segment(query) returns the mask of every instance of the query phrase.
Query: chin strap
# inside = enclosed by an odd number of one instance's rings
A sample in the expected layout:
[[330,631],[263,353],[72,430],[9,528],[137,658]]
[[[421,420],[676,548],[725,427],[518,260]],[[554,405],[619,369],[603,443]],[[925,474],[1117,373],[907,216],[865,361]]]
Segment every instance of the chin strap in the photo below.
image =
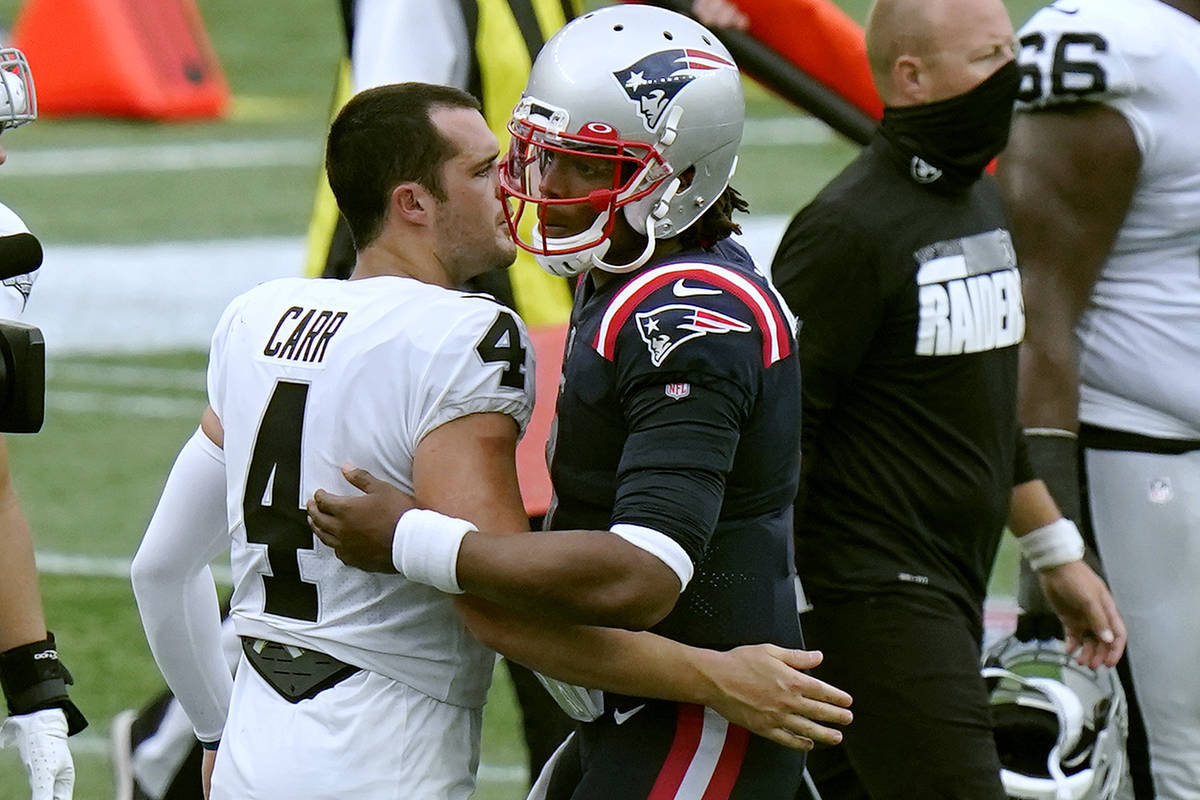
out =
[[603,252],[593,254],[591,259],[593,266],[605,271],[615,273],[626,273],[634,270],[645,264],[652,256],[657,244],[657,240],[655,228],[657,222],[666,217],[670,210],[670,204],[681,185],[680,179],[675,177],[664,193],[647,214],[644,223],[646,244],[640,255],[633,260],[623,265],[616,265],[610,264],[602,259]]
[[630,272],[644,265],[653,254],[657,243],[653,227],[653,214],[648,214],[646,220],[646,244],[640,255],[633,260],[623,265],[615,265],[604,261],[599,252],[592,254],[591,261],[593,266],[607,272],[621,274]]

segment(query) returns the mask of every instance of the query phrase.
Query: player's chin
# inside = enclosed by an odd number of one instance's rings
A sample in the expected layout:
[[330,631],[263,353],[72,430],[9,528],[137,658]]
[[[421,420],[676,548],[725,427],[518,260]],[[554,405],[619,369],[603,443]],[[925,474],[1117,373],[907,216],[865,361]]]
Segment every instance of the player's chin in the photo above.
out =
[[518,249],[516,245],[509,236],[506,228],[503,236],[498,242],[496,257],[497,267],[505,267],[509,266],[515,261]]

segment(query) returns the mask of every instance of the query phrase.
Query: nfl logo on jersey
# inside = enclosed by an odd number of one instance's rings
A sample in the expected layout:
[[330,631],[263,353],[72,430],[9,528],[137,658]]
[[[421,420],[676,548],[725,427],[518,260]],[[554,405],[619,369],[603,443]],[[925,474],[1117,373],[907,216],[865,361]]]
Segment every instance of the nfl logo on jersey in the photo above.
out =
[[665,395],[673,399],[678,400],[690,395],[690,383],[668,383],[665,387]]

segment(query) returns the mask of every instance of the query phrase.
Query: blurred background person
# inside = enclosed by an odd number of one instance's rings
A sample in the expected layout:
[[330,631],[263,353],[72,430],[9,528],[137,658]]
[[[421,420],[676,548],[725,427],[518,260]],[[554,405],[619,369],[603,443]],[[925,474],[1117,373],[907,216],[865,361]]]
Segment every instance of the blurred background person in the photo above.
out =
[[855,695],[856,714],[841,748],[812,752],[809,769],[825,798],[950,798],[1003,800],[1005,795],[980,661],[983,599],[1006,519],[1049,588],[1088,666],[1115,663],[1123,644],[1122,627],[1103,582],[1082,562],[1083,541],[1024,463],[1016,414],[1018,346],[1024,329],[1019,275],[998,189],[984,168],[1004,148],[1019,81],[1009,17],[1000,0],[878,0],[867,22],[867,50],[885,110],[872,144],[791,221],[771,270],[777,286],[798,318],[802,385],[802,481],[795,517],[797,569],[813,608],[802,617],[808,643],[827,657],[813,673]]
[[[0,725],[0,747],[16,746],[28,774],[33,800],[67,800],[72,796],[75,772],[66,737],[83,729],[88,723],[69,698],[67,686],[73,680],[59,658],[53,634],[47,631],[38,586],[31,531],[23,513],[11,479],[6,441],[0,434],[0,680],[10,716]],[[23,312],[42,259],[41,246],[15,213],[0,204],[0,275],[5,276],[0,287],[0,320],[16,320]],[[37,117],[34,83],[24,56],[18,49],[0,49],[0,133],[32,121]],[[9,372],[4,378],[9,382],[27,377]],[[10,419],[0,419],[0,429],[9,430]],[[23,387],[28,391],[44,392],[44,387]],[[0,165],[7,159],[0,147]],[[13,386],[5,386],[6,394],[15,390]]]
[[[1021,93],[1009,143],[998,169],[1023,276],[1028,327],[1021,355],[1020,408],[1034,465],[1065,509],[1091,535],[1128,628],[1128,654],[1119,666],[1130,709],[1129,758],[1137,798],[1200,798],[1200,682],[1193,678],[1200,656],[1200,629],[1190,622],[1200,611],[1200,298],[1200,106],[1200,3],[1195,0],[1061,0],[1036,13],[1020,30]],[[1045,607],[1027,574],[1021,587],[1024,635],[1048,637],[1058,632],[1044,625]]]

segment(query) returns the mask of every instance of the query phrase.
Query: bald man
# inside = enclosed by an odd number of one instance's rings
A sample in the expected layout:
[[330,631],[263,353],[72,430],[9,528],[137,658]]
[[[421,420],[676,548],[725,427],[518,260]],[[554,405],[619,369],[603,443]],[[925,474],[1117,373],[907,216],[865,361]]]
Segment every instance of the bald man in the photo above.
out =
[[812,752],[809,767],[824,798],[922,798],[1005,799],[984,684],[979,672],[982,607],[991,566],[1007,519],[1029,556],[1083,660],[1094,666],[1116,663],[1125,636],[1106,586],[1082,560],[1083,542],[1028,467],[1017,422],[1017,358],[1024,329],[1020,277],[999,194],[985,167],[1004,148],[1019,82],[1009,18],[1001,0],[880,0],[871,11],[866,32],[870,68],[886,109],[879,130],[861,155],[792,220],[772,266],[776,284],[801,322],[798,340],[802,370],[802,484],[795,517],[797,566],[813,608],[803,619],[807,643],[826,653],[818,675],[854,694],[856,712],[841,749]]

